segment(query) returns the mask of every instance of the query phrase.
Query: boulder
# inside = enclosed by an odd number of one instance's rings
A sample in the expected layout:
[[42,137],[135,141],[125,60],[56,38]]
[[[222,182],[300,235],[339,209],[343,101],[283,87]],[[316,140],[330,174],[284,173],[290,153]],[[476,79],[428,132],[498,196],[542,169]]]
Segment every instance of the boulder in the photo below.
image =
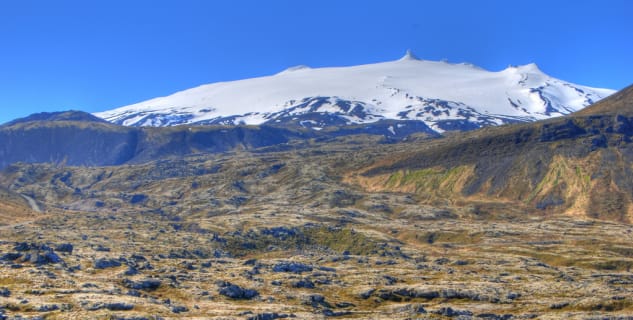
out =
[[453,309],[450,307],[443,307],[438,310],[433,312],[433,313],[441,315],[447,317],[454,317],[463,316],[470,317],[474,314],[472,312],[465,310],[457,310]]
[[310,295],[303,296],[302,299],[302,303],[305,305],[309,305],[313,307],[314,308],[322,307],[331,308],[332,306],[328,303],[323,295],[317,294],[308,294]]
[[72,244],[68,243],[63,243],[65,244],[60,244],[55,247],[55,251],[65,253],[72,254],[74,248]]
[[223,295],[232,299],[239,300],[249,300],[259,295],[258,291],[251,289],[244,289],[236,285],[231,284],[224,287],[219,290],[219,294]]
[[284,319],[289,317],[289,315],[288,314],[270,313],[261,313],[263,314],[258,314],[254,316],[247,318],[249,320],[267,320]]
[[299,288],[314,289],[315,287],[315,283],[308,279],[303,279],[299,280],[292,283],[292,286],[295,288]]
[[112,311],[124,311],[131,310],[135,307],[133,306],[135,305],[126,303],[120,302],[114,302],[110,303],[106,303],[105,305],[105,308]]
[[44,305],[40,306],[35,309],[38,312],[49,312],[59,310],[60,308],[59,306],[55,304],[50,304],[52,305]]
[[282,262],[273,266],[273,271],[276,272],[286,272],[297,273],[310,272],[314,269],[310,266],[302,263],[296,262]]
[[187,307],[183,306],[173,306],[171,309],[171,311],[174,313],[178,313],[187,312],[190,310]]
[[138,281],[133,281],[125,279],[123,282],[124,286],[125,286],[130,289],[137,290],[151,291],[155,290],[159,288],[161,284],[161,281],[157,279],[147,278],[149,279],[145,279]]
[[121,262],[115,259],[111,259],[101,258],[102,259],[97,259],[94,263],[94,268],[97,269],[103,269],[117,267],[121,266]]

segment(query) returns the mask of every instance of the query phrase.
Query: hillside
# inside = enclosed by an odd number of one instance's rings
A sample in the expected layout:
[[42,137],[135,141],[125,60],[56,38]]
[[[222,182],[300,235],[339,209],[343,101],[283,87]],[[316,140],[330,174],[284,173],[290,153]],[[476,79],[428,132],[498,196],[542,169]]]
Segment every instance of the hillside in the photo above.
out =
[[631,106],[631,97],[633,94],[633,86],[625,88],[614,94],[607,100],[595,103],[589,107],[574,113],[578,116],[599,115],[617,115],[632,116],[633,109]]
[[284,144],[295,138],[308,138],[302,132],[267,126],[256,127],[252,126],[209,126],[158,128],[132,128],[111,124],[83,112],[66,112],[34,115],[23,119],[18,119],[0,126],[0,169],[17,162],[34,163],[48,163],[70,165],[98,166],[145,162],[163,158],[182,156],[199,153],[213,153],[264,147]]
[[41,118],[34,116],[16,120],[0,126],[0,168],[18,162],[49,163],[62,163],[70,165],[95,165],[118,164],[124,163],[133,157],[138,139],[138,130],[130,129],[100,121],[84,120],[90,115],[79,112],[73,112],[73,117],[52,117]]
[[489,128],[434,141],[383,159],[372,165],[347,176],[348,180],[362,185],[369,190],[414,192],[432,203],[446,199],[453,203],[502,202],[523,208],[529,212],[545,214],[561,213],[626,222],[632,222],[633,173],[629,164],[633,161],[633,146],[631,138],[633,134],[633,91],[630,87],[588,108],[565,117],[529,124]]
[[29,206],[27,199],[19,194],[4,188],[0,187],[0,230],[7,225],[12,225],[20,222],[24,222],[36,219],[38,214]]

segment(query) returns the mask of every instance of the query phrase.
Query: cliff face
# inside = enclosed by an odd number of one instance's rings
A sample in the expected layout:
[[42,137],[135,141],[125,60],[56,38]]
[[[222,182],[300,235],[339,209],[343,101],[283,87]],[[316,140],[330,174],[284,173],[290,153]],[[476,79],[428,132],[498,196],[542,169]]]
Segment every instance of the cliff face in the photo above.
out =
[[65,163],[69,165],[115,165],[123,163],[133,158],[138,140],[138,132],[134,130],[128,130],[109,125],[99,124],[86,125],[81,122],[58,122],[54,123],[43,123],[35,125],[27,124],[0,128],[0,168],[16,162],[41,163]]
[[17,162],[36,163],[63,163],[68,165],[87,166],[119,165],[126,163],[136,163],[174,156],[182,156],[197,153],[210,153],[223,152],[239,149],[250,149],[286,143],[293,138],[302,136],[300,132],[267,126],[255,127],[242,126],[230,127],[210,126],[159,128],[135,128],[113,125],[87,114],[80,112],[65,112],[61,113],[40,114],[17,120],[0,126],[0,169]]
[[134,163],[140,163],[163,158],[183,156],[193,154],[226,152],[234,150],[248,150],[287,143],[292,139],[302,137],[301,133],[286,129],[263,126],[258,127],[252,126],[238,126],[234,127],[214,126],[197,126],[193,127],[153,128],[139,128],[139,141],[133,157],[129,162]]

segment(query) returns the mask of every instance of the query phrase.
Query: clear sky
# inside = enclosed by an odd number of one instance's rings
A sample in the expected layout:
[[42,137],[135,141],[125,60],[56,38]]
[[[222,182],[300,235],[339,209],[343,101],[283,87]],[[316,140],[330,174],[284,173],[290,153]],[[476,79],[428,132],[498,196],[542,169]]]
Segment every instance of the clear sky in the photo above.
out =
[[1,0],[0,5],[0,123],[36,112],[73,109],[91,112],[102,111],[187,89],[201,84],[270,75],[294,65],[304,64],[313,67],[357,65],[399,59],[408,48],[422,59],[472,63],[489,70],[498,71],[508,66],[535,62],[548,75],[583,85],[620,89],[633,83],[633,0],[535,0],[527,1],[487,0],[474,1],[436,0],[176,0]]

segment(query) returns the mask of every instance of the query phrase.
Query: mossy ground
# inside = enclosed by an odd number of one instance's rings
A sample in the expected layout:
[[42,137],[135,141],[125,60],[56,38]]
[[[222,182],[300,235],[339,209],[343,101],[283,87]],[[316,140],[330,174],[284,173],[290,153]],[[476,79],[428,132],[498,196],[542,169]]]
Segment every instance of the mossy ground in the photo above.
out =
[[[343,312],[342,318],[372,319],[443,318],[437,312],[447,307],[477,315],[488,314],[579,319],[597,316],[621,316],[633,313],[633,278],[631,274],[633,228],[627,224],[589,219],[583,216],[536,214],[509,200],[479,195],[447,196],[464,188],[477,171],[474,166],[402,170],[374,179],[373,190],[347,176],[398,151],[405,152],[403,145],[373,145],[370,153],[345,145],[332,144],[315,148],[276,153],[240,153],[190,158],[119,167],[90,168],[38,166],[25,166],[4,175],[2,181],[15,192],[32,195],[48,212],[34,215],[20,199],[0,222],[0,254],[13,252],[16,241],[50,245],[70,243],[75,247],[71,254],[59,253],[64,263],[37,265],[17,260],[0,262],[0,287],[11,291],[10,297],[2,297],[0,305],[9,316],[43,316],[49,319],[135,317],[243,319],[266,312],[292,314],[301,319],[323,319],[328,312]],[[560,184],[562,178],[580,187],[586,185],[587,173],[568,160],[562,159],[543,173],[547,181],[537,193]],[[222,281],[258,291],[257,298],[239,301],[219,294]],[[126,281],[157,279],[161,282],[159,289],[130,291]],[[274,266],[283,262],[297,262],[313,268],[299,273],[274,271]],[[101,303],[132,303],[132,310],[90,309]],[[122,261],[122,266],[97,270],[94,261],[102,258]],[[125,275],[130,264],[136,264],[137,275]],[[175,306],[184,306],[189,311],[173,313]],[[133,262],[133,256],[141,256],[147,261]],[[46,311],[48,305],[57,305],[59,309]],[[429,313],[415,313],[421,307]]]

